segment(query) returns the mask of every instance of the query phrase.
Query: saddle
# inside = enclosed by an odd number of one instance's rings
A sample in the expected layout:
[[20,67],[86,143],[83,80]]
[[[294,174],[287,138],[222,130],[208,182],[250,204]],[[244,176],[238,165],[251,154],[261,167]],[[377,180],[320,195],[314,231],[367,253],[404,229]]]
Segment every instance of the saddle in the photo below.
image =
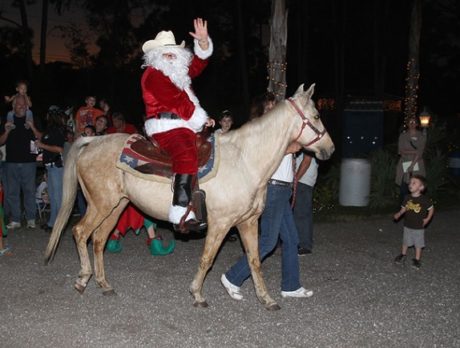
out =
[[[131,143],[131,150],[148,159],[150,161],[134,168],[138,171],[144,174],[153,174],[165,177],[170,177],[174,174],[172,170],[172,161],[170,156],[164,151],[150,141],[143,138]],[[198,155],[198,166],[200,167],[206,164],[210,157],[212,150],[212,145],[208,140],[210,134],[209,130],[206,129],[197,134],[197,140],[196,140]]]

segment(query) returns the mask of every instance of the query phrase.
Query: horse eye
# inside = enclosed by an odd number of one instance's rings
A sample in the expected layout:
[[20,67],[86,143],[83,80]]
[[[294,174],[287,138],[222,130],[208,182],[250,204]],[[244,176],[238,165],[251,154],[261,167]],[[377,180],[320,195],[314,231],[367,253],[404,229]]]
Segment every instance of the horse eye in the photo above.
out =
[[316,120],[320,119],[320,114],[318,113],[314,115],[314,119]]

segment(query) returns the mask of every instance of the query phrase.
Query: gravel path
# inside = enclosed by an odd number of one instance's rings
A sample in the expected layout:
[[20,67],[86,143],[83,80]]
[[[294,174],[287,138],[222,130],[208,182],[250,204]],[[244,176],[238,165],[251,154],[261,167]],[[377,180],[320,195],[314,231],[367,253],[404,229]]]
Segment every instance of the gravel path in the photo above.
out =
[[[43,263],[43,254],[49,236],[41,230],[20,229],[11,232],[7,240],[12,247],[12,255],[0,256],[0,347],[403,347],[460,347],[460,257],[460,208],[437,213],[426,234],[427,247],[424,251],[421,270],[415,270],[409,264],[398,266],[391,261],[399,252],[402,235],[402,223],[396,224],[389,218],[375,218],[343,223],[323,223],[315,225],[315,248],[313,253],[300,258],[302,284],[316,293],[309,299],[282,299],[279,293],[280,279],[280,251],[267,259],[262,266],[267,287],[283,309],[270,313],[257,301],[251,279],[243,285],[244,300],[237,302],[228,296],[219,281],[220,275],[231,266],[242,253],[239,242],[224,244],[204,284],[204,293],[209,304],[208,309],[194,308],[188,288],[197,268],[204,240],[178,241],[174,254],[163,257],[154,257],[149,254],[143,238],[128,234],[123,243],[124,249],[121,254],[105,254],[106,273],[118,296],[104,297],[92,278],[83,296],[72,289],[79,270],[79,260],[70,230],[63,234],[54,262],[46,267]],[[173,238],[169,232],[161,230],[166,239]]]

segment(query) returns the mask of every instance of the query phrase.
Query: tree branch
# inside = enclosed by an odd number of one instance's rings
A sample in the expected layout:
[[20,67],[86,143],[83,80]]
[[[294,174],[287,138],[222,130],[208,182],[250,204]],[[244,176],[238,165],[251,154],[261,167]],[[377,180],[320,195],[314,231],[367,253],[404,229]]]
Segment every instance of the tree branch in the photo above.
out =
[[23,26],[19,23],[15,21],[5,17],[1,15],[0,16],[0,20],[6,21],[7,22],[13,24],[18,27],[22,27]]

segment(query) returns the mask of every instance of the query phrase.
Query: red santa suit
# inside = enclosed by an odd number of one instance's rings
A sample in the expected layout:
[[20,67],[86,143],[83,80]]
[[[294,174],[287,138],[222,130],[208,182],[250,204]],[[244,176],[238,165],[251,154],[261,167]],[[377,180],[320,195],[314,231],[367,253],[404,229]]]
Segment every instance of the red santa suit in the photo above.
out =
[[193,58],[183,45],[176,45],[174,35],[170,32],[159,32],[154,40],[147,41],[143,46],[145,64],[146,68],[141,80],[141,86],[146,112],[145,130],[147,135],[172,157],[172,170],[175,174],[173,200],[169,212],[169,220],[177,227],[185,219],[188,223],[188,229],[203,229],[207,224],[203,221],[196,221],[194,214],[187,209],[191,200],[192,182],[198,171],[198,163],[196,143],[196,133],[201,131],[208,118],[207,114],[201,106],[191,87],[191,80],[199,75],[207,65],[213,49],[212,42],[208,36],[208,48],[204,51],[195,38]]

